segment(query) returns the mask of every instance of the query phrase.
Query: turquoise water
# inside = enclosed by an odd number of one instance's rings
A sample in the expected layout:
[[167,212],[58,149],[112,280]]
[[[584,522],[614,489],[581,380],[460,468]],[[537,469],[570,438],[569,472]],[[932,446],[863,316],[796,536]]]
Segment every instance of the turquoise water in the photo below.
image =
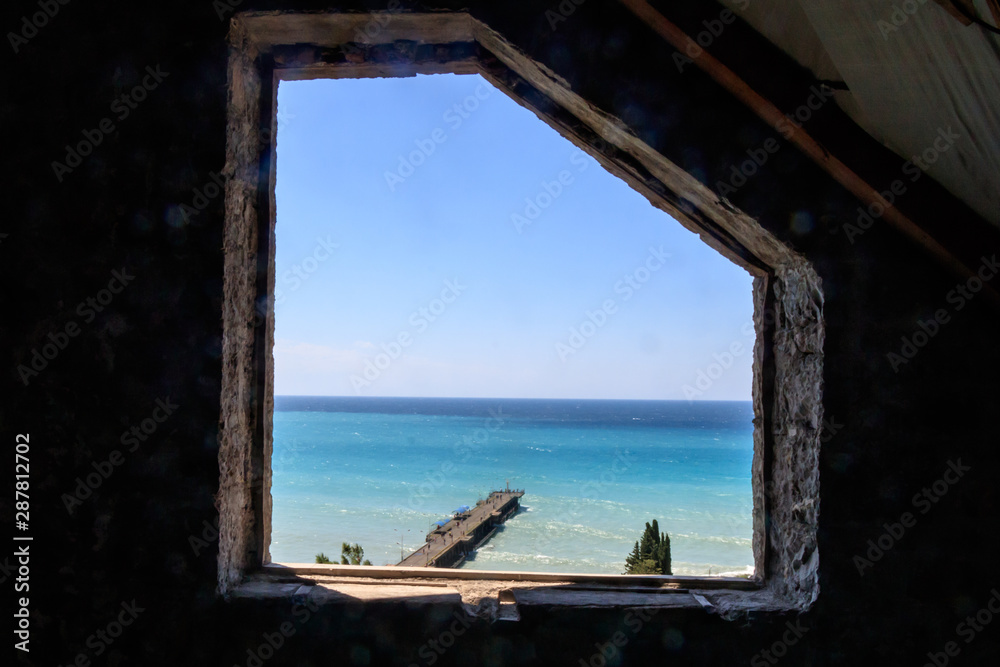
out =
[[359,542],[374,565],[394,564],[421,544],[434,522],[506,485],[526,490],[521,509],[462,568],[556,572],[621,573],[625,557],[649,520],[655,518],[671,538],[674,574],[752,573],[751,508],[752,410],[750,402],[614,401],[277,397],[274,418],[272,560],[276,562],[312,562],[318,551],[338,558],[342,541]]

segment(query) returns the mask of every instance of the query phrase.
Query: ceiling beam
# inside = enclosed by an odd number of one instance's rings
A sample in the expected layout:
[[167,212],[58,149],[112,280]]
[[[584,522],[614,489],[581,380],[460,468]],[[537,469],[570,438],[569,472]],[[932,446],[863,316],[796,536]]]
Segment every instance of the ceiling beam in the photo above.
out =
[[[955,274],[965,279],[977,276],[975,272],[912,220],[887,201],[877,190],[824,147],[801,127],[791,123],[791,132],[785,115],[776,105],[753,89],[735,73],[694,41],[690,36],[644,0],[619,0],[623,5],[676,49],[690,58],[694,64],[735,97],[771,127],[780,128],[790,142],[862,202],[866,208],[876,203],[885,211],[881,218],[914,241]],[[1000,305],[1000,293],[991,284],[984,284],[983,290],[994,305]]]

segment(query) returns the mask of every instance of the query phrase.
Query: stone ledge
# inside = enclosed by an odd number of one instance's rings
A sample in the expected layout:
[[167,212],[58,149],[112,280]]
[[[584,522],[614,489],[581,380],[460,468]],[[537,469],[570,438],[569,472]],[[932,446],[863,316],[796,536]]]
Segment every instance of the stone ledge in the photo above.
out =
[[[464,608],[468,615],[490,621],[520,619],[520,608],[633,609],[687,609],[715,614],[731,620],[750,612],[788,612],[795,607],[752,579],[708,579],[692,577],[654,577],[607,575],[568,575],[541,573],[471,571],[423,568],[364,567],[364,573],[351,566],[304,564],[298,567],[271,565],[251,575],[231,591],[230,598],[242,600],[286,600],[323,606],[346,604],[401,604],[409,606],[441,605]],[[529,580],[533,576],[541,576],[548,581]]]

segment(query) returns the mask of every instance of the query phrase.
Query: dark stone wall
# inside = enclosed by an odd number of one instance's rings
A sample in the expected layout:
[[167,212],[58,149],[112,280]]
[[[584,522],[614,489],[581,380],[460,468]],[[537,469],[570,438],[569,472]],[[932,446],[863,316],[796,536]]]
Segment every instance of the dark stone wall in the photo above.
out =
[[[191,545],[216,515],[223,256],[221,196],[201,198],[224,165],[227,13],[219,19],[220,2],[98,3],[42,1],[54,15],[23,43],[4,46],[3,117],[7,206],[0,228],[0,266],[5,284],[0,344],[7,358],[0,418],[6,451],[14,452],[15,434],[30,433],[30,530],[15,530],[11,468],[0,509],[10,532],[32,535],[29,592],[14,593],[17,543],[0,551],[7,623],[16,597],[30,597],[31,653],[12,650],[19,665],[109,664],[248,665],[248,655],[287,621],[296,632],[266,664],[312,665],[435,664],[578,665],[621,629],[628,642],[608,664],[770,664],[762,652],[784,635],[797,638],[783,659],[788,665],[921,664],[952,640],[960,651],[956,665],[994,664],[1000,652],[1000,619],[976,632],[956,627],[999,588],[997,503],[998,309],[984,296],[947,300],[959,280],[881,221],[851,243],[841,227],[856,220],[856,200],[692,66],[678,73],[671,48],[614,2],[584,1],[552,29],[546,11],[560,4],[469,2],[475,14],[564,77],[592,102],[624,119],[640,137],[712,186],[771,135],[783,146],[730,200],[815,263],[826,294],[825,406],[829,429],[821,456],[820,597],[802,618],[757,614],[736,623],[693,611],[660,611],[647,621],[615,611],[524,609],[520,623],[472,624],[440,658],[427,648],[453,623],[452,610],[352,604],[319,609],[217,599],[215,542]],[[924,176],[900,202],[901,209],[948,240],[972,266],[1000,251],[1000,236]],[[801,103],[810,79],[745,27],[730,25],[713,48],[746,79],[790,110]],[[901,164],[826,104],[806,126],[879,187],[898,177]],[[894,370],[887,357],[941,308],[950,318],[907,363]],[[692,34],[721,10],[708,2],[661,8]],[[857,560],[906,511],[915,519],[884,553],[860,574]],[[0,27],[19,34],[40,3],[7,4]],[[932,501],[913,500],[958,461],[970,469]],[[52,162],[67,162],[66,147],[90,137],[96,147],[68,172],[54,173]],[[79,482],[100,467],[105,473],[88,497],[68,503]],[[35,376],[20,373],[49,342],[55,345]],[[109,645],[100,634],[120,616],[131,623]],[[119,99],[146,80],[146,96],[131,108]],[[243,2],[237,9],[293,8],[291,3]],[[182,203],[204,209],[188,221],[179,213]],[[294,9],[326,8],[304,1]]]

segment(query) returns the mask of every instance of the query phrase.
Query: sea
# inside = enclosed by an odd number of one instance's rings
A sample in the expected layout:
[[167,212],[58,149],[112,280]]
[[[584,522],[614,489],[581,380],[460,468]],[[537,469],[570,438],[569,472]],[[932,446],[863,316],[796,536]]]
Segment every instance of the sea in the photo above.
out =
[[426,534],[460,507],[487,497],[492,489],[524,489],[519,511],[461,565],[462,569],[571,573],[624,573],[624,560],[653,518],[670,538],[674,575],[740,575],[753,573],[751,475],[753,425],[751,402],[534,399],[340,397],[277,396],[273,422],[271,561],[281,563],[312,563],[319,552],[338,562],[343,541],[360,544],[374,565],[394,564],[423,544]]

